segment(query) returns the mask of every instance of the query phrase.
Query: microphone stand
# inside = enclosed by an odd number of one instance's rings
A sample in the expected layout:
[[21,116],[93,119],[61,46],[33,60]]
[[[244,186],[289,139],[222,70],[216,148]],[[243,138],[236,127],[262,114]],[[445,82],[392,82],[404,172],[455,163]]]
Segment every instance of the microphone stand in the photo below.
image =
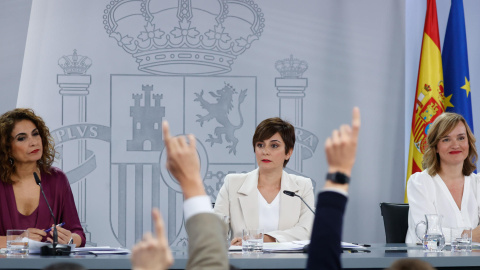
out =
[[40,251],[42,256],[51,256],[66,255],[66,256],[70,255],[71,249],[72,248],[68,245],[58,244],[58,233],[57,229],[56,224],[58,224],[56,219],[50,206],[47,199],[42,187],[41,182],[36,172],[33,173],[36,182],[40,187],[42,193],[46,203],[49,209],[54,222],[53,233],[53,243],[45,246],[42,246]]
[[[292,191],[284,190],[283,193],[288,196],[293,197],[297,196],[296,197],[300,198],[300,199],[308,208],[313,214],[315,217],[315,211],[313,211],[311,207],[306,203],[302,197],[298,195],[294,192]],[[303,248],[303,253],[308,253],[309,245],[310,244],[305,244]]]

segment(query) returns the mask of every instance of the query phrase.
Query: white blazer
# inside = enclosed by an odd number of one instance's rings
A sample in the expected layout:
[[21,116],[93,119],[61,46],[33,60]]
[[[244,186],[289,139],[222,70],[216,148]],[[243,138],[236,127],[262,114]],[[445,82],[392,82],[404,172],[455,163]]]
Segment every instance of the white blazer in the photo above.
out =
[[[230,222],[233,237],[241,237],[243,228],[252,229],[258,229],[259,223],[259,211],[257,187],[258,183],[258,169],[245,174],[230,174],[225,177],[224,184],[218,194],[215,205],[214,211],[221,215],[226,215],[230,217]],[[278,230],[265,233],[275,238],[279,242],[284,242],[298,240],[309,240],[313,224],[314,216],[310,210],[296,197],[291,197],[283,194],[283,190],[293,191],[300,196],[312,207],[314,207],[314,197],[312,184],[309,178],[289,174],[284,171],[281,178],[280,203],[280,210]]]

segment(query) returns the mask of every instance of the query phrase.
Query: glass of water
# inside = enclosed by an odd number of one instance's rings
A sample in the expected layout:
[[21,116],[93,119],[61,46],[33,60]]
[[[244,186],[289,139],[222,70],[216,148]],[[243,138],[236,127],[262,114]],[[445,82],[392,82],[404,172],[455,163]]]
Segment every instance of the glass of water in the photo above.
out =
[[251,253],[263,253],[263,239],[264,233],[263,229],[243,229],[242,234],[242,253],[246,254]]
[[26,230],[7,230],[6,234],[7,244],[7,254],[13,256],[21,256],[28,255],[29,253],[29,248],[28,231]]
[[462,227],[458,228],[452,228],[451,231],[451,251],[453,252],[457,251],[470,252],[472,249],[472,228]]

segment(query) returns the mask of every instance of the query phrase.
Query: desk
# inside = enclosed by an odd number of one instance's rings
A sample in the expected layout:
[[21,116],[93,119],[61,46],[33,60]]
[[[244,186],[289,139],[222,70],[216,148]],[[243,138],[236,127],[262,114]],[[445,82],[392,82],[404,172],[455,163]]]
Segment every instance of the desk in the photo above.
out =
[[[428,262],[438,269],[474,269],[480,267],[480,250],[475,250],[470,253],[465,253],[445,251],[440,253],[425,253],[421,247],[415,245],[397,244],[373,244],[370,253],[346,253],[342,254],[342,264],[344,269],[383,269],[389,267],[395,260],[403,258],[418,258]],[[131,269],[130,255],[101,255],[97,257],[91,255],[63,257],[42,257],[35,255],[31,255],[26,258],[11,258],[3,256],[0,259],[0,269],[41,269],[53,263],[64,262],[71,262],[80,264],[89,269]],[[230,253],[229,258],[231,264],[242,269],[304,269],[307,258],[306,254],[298,253],[277,253],[244,255],[240,253]],[[177,249],[173,251],[175,262],[171,269],[184,269],[187,263],[188,255],[185,249]]]

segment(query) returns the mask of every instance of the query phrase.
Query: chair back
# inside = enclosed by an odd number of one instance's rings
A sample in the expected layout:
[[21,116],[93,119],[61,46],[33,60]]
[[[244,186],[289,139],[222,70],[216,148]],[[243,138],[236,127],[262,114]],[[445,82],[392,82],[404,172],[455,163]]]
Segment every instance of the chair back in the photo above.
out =
[[386,243],[405,243],[405,240],[408,227],[408,219],[409,205],[405,204],[391,203],[383,202],[380,203],[381,215],[383,216],[385,231],[386,239]]

